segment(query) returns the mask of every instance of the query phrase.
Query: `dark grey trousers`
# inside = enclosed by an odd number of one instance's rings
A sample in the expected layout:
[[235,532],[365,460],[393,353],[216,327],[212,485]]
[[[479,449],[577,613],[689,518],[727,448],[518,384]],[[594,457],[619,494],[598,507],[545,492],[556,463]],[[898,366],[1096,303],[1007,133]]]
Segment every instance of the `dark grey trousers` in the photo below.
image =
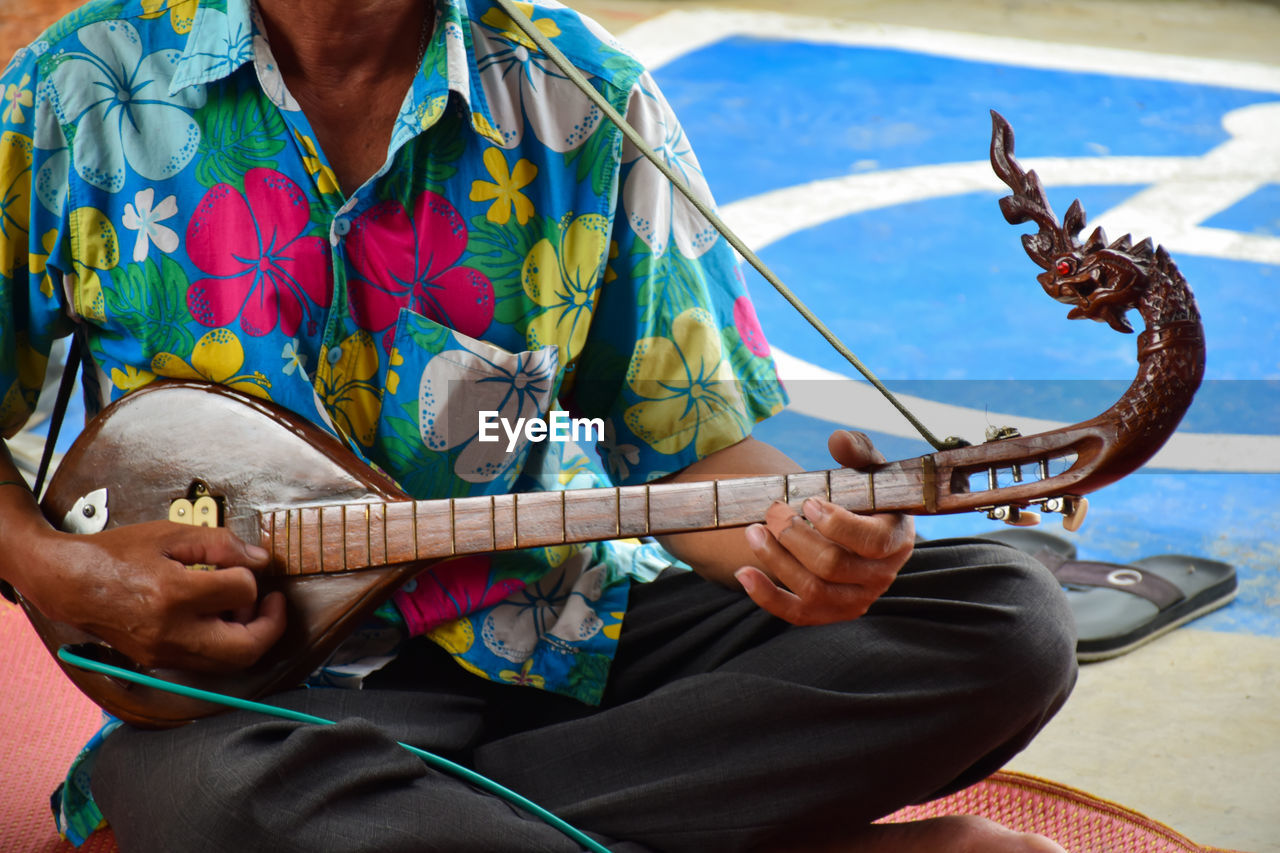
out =
[[377,689],[292,691],[273,701],[342,723],[316,728],[235,711],[162,733],[122,729],[107,739],[92,787],[125,853],[250,853],[570,851],[579,848],[556,830],[487,794],[432,770],[394,743],[403,740],[465,764],[541,804],[618,851],[730,851],[835,838],[911,802],[927,800],[982,779],[1023,748],[1064,702],[1075,679],[1073,622],[1061,591],[1042,566],[1011,549],[989,543],[955,540],[922,544],[891,588],[863,618],[843,624],[797,628],[772,618],[743,595],[683,574],[635,587],[604,704],[599,709],[526,688],[497,684],[470,676],[425,640],[373,680]]

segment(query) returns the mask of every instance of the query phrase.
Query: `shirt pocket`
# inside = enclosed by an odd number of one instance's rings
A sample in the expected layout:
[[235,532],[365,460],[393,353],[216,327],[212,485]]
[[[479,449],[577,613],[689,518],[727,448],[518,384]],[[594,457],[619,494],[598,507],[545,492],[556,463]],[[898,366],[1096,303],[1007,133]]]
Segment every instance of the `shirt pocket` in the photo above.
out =
[[556,346],[513,352],[460,333],[406,308],[399,312],[391,347],[372,458],[412,496],[419,499],[506,493],[519,474],[530,449],[529,437],[521,427],[532,419],[548,420],[562,378]]

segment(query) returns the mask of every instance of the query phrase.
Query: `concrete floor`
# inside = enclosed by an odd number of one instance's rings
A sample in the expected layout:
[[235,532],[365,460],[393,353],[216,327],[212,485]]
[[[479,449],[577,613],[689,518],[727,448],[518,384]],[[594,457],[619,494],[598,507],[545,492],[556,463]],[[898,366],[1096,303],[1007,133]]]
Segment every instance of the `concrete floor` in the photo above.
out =
[[[1280,853],[1280,638],[1182,629],[1126,657],[1084,667],[1073,700],[1033,745],[1011,767],[1078,787],[1135,809],[1164,822],[1198,842],[1256,853]],[[917,0],[908,3],[884,0],[576,0],[572,3],[626,40],[626,30],[665,12],[699,8],[765,10],[862,23],[935,28],[1139,50],[1158,53],[1280,65],[1280,3],[1237,0]],[[60,13],[78,4],[64,0],[0,0],[0,51],[7,55]]]

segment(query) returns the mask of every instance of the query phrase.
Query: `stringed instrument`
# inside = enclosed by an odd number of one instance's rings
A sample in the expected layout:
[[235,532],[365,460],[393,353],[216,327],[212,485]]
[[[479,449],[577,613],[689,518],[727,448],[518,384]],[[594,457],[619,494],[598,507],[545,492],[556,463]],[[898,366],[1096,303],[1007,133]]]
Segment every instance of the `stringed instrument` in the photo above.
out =
[[[798,505],[815,496],[860,513],[943,514],[977,510],[1014,522],[1032,506],[1065,513],[1070,525],[1082,520],[1082,496],[1121,478],[1145,463],[1174,432],[1204,374],[1204,338],[1193,296],[1167,253],[1146,241],[1134,246],[1127,236],[1109,244],[1099,228],[1081,243],[1086,214],[1077,200],[1058,223],[1035,173],[1023,171],[1014,158],[1012,130],[995,112],[990,157],[996,173],[1014,192],[999,203],[1009,223],[1035,222],[1040,231],[1022,236],[1026,252],[1044,271],[1037,279],[1050,297],[1073,306],[1067,317],[1099,320],[1122,332],[1132,331],[1124,314],[1135,307],[1146,325],[1137,340],[1138,376],[1116,404],[1089,421],[1027,437],[1009,431],[980,445],[956,447],[870,467],[715,481],[416,501],[346,450],[339,441],[301,418],[263,400],[210,384],[161,381],[123,397],[94,418],[64,457],[41,505],[48,519],[62,529],[85,532],[158,519],[221,525],[271,553],[270,569],[260,576],[261,591],[283,590],[288,608],[286,635],[252,667],[229,675],[139,668],[89,634],[49,620],[24,601],[27,614],[51,652],[70,644],[81,654],[186,685],[252,699],[298,684],[401,585],[439,560],[464,554],[739,526],[759,522],[775,499]],[[219,711],[219,706],[64,665],[67,675],[98,704],[127,722],[146,727],[170,727]]]

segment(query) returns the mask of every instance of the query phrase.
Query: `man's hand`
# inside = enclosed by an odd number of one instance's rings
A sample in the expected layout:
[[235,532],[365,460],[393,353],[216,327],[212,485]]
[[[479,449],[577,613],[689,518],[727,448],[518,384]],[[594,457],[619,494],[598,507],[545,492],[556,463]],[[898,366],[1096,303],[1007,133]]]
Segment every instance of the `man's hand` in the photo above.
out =
[[[890,585],[913,550],[915,525],[909,516],[897,514],[857,515],[824,500],[810,498],[803,503],[803,516],[779,501],[766,513],[766,523],[749,526],[744,534],[757,558],[756,566],[743,566],[734,574],[749,595],[761,608],[789,622],[800,625],[823,624],[859,618]],[[846,467],[859,468],[885,460],[864,434],[841,431],[833,434],[827,443],[834,459]]]
[[[92,633],[139,664],[202,671],[234,671],[251,665],[280,638],[285,626],[285,600],[277,591],[259,601],[255,570],[267,567],[268,555],[264,549],[246,544],[224,529],[188,526],[159,521],[125,526],[90,535],[51,534],[41,572],[26,572],[20,591],[45,616]],[[222,567],[214,571],[191,570],[185,567],[198,562]]]

